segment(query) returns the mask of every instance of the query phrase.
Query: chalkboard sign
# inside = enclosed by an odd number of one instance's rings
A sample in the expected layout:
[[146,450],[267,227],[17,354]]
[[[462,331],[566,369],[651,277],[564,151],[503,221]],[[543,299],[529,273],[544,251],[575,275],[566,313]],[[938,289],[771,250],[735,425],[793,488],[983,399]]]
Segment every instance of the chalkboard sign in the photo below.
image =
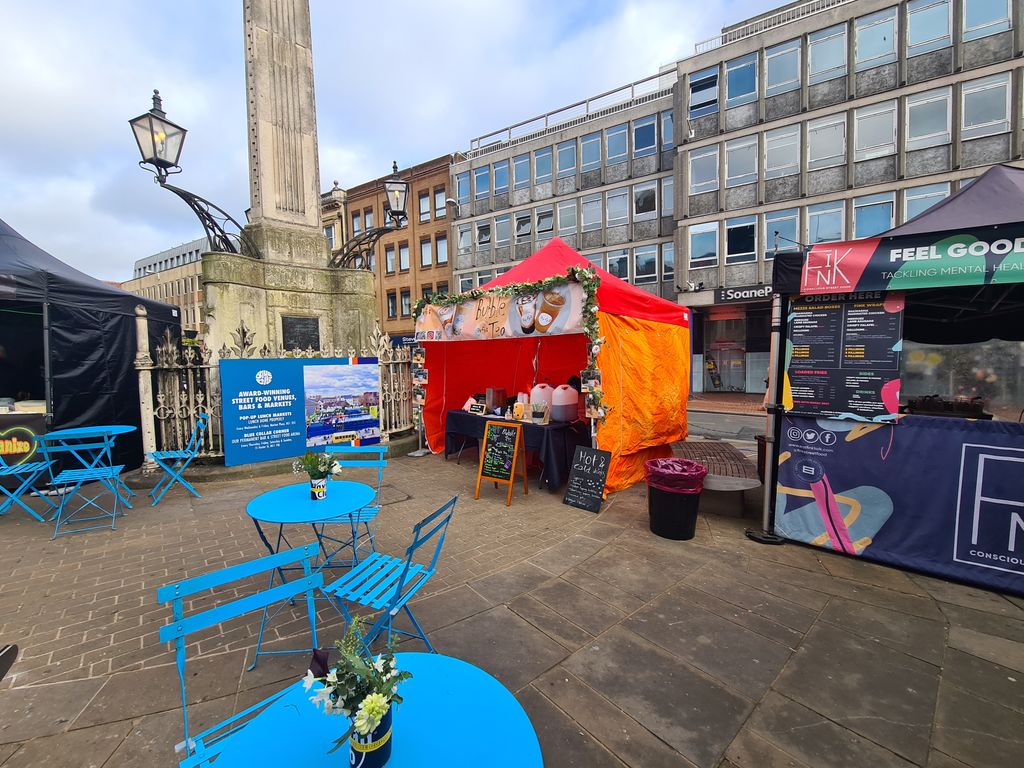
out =
[[483,442],[480,452],[480,461],[474,498],[478,499],[481,480],[486,479],[499,483],[508,485],[506,505],[510,505],[516,470],[521,464],[524,489],[524,494],[528,494],[528,487],[521,425],[506,422],[486,421]]
[[312,349],[316,351],[320,351],[319,319],[315,317],[282,316],[282,333],[284,350],[301,350]]
[[610,452],[583,446],[577,446],[563,500],[564,504],[595,513],[599,512],[603,497],[611,456]]

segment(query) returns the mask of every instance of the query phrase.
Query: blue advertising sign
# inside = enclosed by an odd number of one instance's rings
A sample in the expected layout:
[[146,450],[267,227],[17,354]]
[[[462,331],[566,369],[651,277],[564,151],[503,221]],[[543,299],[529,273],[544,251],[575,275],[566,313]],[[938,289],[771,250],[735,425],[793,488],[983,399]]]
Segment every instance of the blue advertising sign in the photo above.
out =
[[368,445],[380,443],[379,400],[379,367],[377,358],[332,358],[302,359],[275,359],[221,360],[220,365],[225,461],[228,466],[301,456],[308,449],[343,443]]
[[894,424],[876,424],[787,416],[783,423],[776,502],[775,532],[787,538],[844,553],[1024,595],[1024,424],[907,415]]

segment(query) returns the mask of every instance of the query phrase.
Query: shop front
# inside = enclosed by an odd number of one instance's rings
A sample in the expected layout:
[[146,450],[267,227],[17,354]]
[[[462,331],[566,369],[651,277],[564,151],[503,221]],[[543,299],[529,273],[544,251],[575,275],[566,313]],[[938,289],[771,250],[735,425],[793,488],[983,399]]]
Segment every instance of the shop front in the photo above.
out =
[[713,393],[764,393],[766,389],[769,363],[771,286],[757,285],[716,289],[714,293],[715,304],[694,311],[694,392]]

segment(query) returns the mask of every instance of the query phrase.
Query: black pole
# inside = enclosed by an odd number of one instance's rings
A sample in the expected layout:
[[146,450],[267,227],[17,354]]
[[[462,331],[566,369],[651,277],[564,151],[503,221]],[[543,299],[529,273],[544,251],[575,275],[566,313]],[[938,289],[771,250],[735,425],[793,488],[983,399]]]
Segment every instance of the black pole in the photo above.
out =
[[51,429],[53,419],[52,396],[52,377],[50,356],[51,352],[50,326],[48,292],[48,285],[42,308],[43,324],[44,389],[45,409],[46,409],[45,420],[47,430]]

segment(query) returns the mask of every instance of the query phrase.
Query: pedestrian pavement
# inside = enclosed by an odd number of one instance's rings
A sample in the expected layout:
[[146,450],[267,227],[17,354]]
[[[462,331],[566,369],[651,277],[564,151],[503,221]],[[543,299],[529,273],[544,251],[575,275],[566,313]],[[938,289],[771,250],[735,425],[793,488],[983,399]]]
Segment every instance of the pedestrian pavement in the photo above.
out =
[[[1024,750],[1024,601],[793,544],[766,547],[742,534],[754,520],[702,513],[694,540],[674,543],[648,531],[644,485],[613,495],[596,515],[562,505],[560,497],[531,487],[528,497],[517,487],[511,508],[504,505],[504,492],[485,485],[474,501],[475,463],[428,458],[389,461],[378,538],[379,548],[397,554],[407,545],[414,521],[459,494],[438,573],[412,607],[437,649],[486,669],[514,692],[532,719],[548,767],[810,768],[880,766],[944,768],[1018,766]],[[14,510],[0,521],[0,643],[17,642],[24,652],[0,687],[0,767],[175,766],[173,747],[182,737],[176,672],[170,648],[157,640],[158,627],[170,619],[169,607],[155,604],[156,587],[260,556],[265,551],[243,509],[255,494],[299,479],[291,475],[202,483],[198,501],[174,489],[156,509],[140,504],[109,529],[49,541],[50,530]],[[189,650],[193,727],[202,728],[244,708],[306,672],[303,655],[264,657],[254,672],[246,672],[258,622],[237,620],[202,633]],[[274,625],[267,636],[273,648],[302,641],[302,609]],[[322,645],[341,633],[337,617],[325,606],[320,612]],[[459,713],[438,713],[439,750]],[[236,596],[235,592],[200,596],[204,606]],[[293,545],[309,538],[296,530]]]

